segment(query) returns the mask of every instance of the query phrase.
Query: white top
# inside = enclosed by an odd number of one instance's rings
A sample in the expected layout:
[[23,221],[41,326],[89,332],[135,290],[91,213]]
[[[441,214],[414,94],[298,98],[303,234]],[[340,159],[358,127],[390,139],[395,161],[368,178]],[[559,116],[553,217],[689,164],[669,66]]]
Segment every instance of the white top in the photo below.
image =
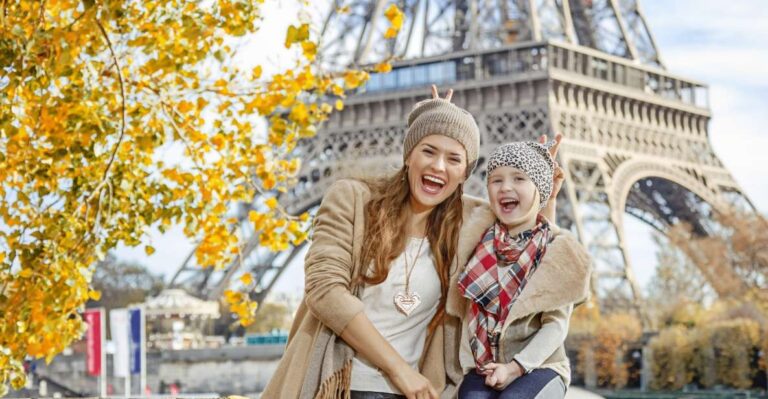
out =
[[[428,240],[424,239],[419,257],[414,261],[422,239],[412,237],[407,242],[405,251],[391,263],[388,275],[385,281],[377,285],[365,285],[362,297],[365,314],[377,329],[394,348],[414,369],[418,370],[418,364],[424,348],[429,323],[436,312],[440,297],[440,281],[430,249]],[[351,390],[392,393],[399,394],[401,393],[377,368],[357,354],[353,360],[351,380]],[[406,275],[404,257],[407,256],[409,269],[414,268],[410,277],[409,289],[411,293],[415,292],[421,297],[421,304],[408,316],[400,312],[394,304],[394,296],[400,292],[405,292]]]

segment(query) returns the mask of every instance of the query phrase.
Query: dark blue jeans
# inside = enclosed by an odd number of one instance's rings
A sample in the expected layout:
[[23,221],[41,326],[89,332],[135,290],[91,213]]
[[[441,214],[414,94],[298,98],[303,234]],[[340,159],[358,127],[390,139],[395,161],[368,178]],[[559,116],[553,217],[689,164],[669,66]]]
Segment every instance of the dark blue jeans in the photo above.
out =
[[563,398],[565,393],[565,386],[557,373],[550,369],[536,369],[531,372],[517,379],[507,386],[502,392],[485,385],[485,376],[476,373],[474,370],[465,375],[458,394],[458,399],[538,399]]

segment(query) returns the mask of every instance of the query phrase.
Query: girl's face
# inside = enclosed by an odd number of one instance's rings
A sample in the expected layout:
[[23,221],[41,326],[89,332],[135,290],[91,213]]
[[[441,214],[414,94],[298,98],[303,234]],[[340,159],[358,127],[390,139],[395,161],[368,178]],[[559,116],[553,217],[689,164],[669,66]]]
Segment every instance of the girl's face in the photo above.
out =
[[441,203],[454,193],[459,185],[466,180],[467,160],[466,150],[461,143],[451,138],[441,135],[430,135],[423,138],[415,147],[405,163],[408,168],[407,174],[411,193],[411,203],[414,212],[429,210]]
[[536,187],[525,172],[519,169],[509,166],[497,167],[492,171],[488,179],[487,186],[491,208],[501,223],[508,226],[517,222],[526,215],[531,214],[535,218],[536,213],[530,212],[536,198]]

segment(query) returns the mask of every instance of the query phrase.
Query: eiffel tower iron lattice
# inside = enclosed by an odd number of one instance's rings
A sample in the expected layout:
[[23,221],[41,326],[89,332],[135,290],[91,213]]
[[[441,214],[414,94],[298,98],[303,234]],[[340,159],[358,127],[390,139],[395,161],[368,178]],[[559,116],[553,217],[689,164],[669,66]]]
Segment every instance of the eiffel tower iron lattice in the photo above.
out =
[[[573,231],[592,254],[595,267],[593,290],[604,307],[616,306],[618,298],[628,298],[644,322],[648,321],[642,295],[628,255],[624,224],[625,213],[636,217],[661,232],[677,221],[689,222],[698,234],[707,234],[710,213],[736,200],[750,203],[713,151],[708,136],[710,114],[707,85],[666,72],[637,0],[518,0],[496,1],[458,0],[409,0],[397,2],[406,14],[406,25],[397,42],[382,40],[385,23],[371,15],[380,15],[386,2],[381,0],[341,2],[332,1],[323,23],[323,62],[331,67],[373,63],[393,54],[403,57],[389,74],[373,75],[365,87],[347,100],[345,109],[332,115],[315,137],[302,141],[297,150],[304,162],[298,185],[281,197],[281,203],[294,213],[316,208],[328,186],[339,177],[399,166],[406,116],[414,103],[426,97],[430,83],[455,89],[454,102],[472,112],[481,128],[481,155],[490,153],[496,146],[513,140],[534,139],[542,133],[561,132],[565,137],[558,158],[567,173],[558,201],[558,224]],[[301,251],[300,247],[279,255],[258,250],[258,241],[253,235],[242,257],[225,271],[200,270],[186,260],[173,280],[175,285],[192,285],[209,297],[218,296],[241,266],[252,271],[260,283],[253,297],[262,301],[286,267]],[[464,192],[485,197],[483,157]],[[709,282],[718,292],[718,281]]]

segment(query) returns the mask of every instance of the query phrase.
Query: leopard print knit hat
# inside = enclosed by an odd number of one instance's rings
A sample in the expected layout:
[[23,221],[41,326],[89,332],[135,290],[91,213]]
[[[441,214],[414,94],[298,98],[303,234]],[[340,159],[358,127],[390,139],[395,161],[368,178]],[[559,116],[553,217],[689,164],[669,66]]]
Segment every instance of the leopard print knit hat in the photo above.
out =
[[526,141],[514,142],[503,145],[494,150],[489,157],[486,168],[486,177],[488,178],[493,170],[499,167],[508,166],[522,170],[527,174],[539,192],[540,196],[540,208],[543,208],[551,195],[552,190],[554,167],[554,162],[548,151],[551,144],[543,145],[536,142]]

